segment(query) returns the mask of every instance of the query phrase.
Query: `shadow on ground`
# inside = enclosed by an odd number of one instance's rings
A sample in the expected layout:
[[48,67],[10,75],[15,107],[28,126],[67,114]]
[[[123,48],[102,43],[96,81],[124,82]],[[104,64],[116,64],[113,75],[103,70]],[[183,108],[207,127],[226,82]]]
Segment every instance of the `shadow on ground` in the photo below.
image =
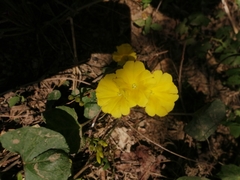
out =
[[[87,61],[91,54],[96,53],[112,53],[117,45],[124,43],[129,43],[131,38],[130,35],[131,30],[130,23],[130,11],[127,6],[116,2],[86,1],[80,1],[71,0],[67,2],[54,0],[52,1],[10,1],[5,0],[0,2],[0,15],[1,21],[0,26],[1,30],[0,35],[0,69],[3,69],[0,73],[0,93],[49,76],[57,73],[62,70]],[[75,41],[76,46],[72,45]]]

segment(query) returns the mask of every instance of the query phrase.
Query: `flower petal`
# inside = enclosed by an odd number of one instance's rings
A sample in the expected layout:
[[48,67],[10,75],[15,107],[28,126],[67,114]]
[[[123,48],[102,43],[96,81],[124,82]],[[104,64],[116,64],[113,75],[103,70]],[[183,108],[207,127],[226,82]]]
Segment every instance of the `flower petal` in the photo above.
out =
[[123,54],[131,54],[129,53],[133,52],[133,50],[130,44],[124,43],[126,44],[123,44],[119,46],[117,46],[117,49],[118,53]]
[[114,61],[119,62],[122,60],[123,55],[121,54],[116,53],[118,52],[114,52],[112,56],[114,57],[112,57]]
[[97,88],[96,89],[96,95],[98,104],[102,109],[103,112],[108,113],[117,118],[121,117],[121,115],[126,115],[130,113],[130,108],[133,107],[134,104],[130,101],[125,98],[124,92],[120,89],[119,88],[113,80],[117,77],[116,76],[115,74],[109,74],[100,80],[100,81]]
[[168,114],[174,108],[175,102],[178,98],[178,92],[177,88],[172,81],[172,77],[170,74],[166,73],[162,73],[162,71],[158,70],[153,73],[154,79],[155,77],[156,82],[155,86],[152,89],[152,91],[150,95],[145,109],[149,116],[154,116],[155,114],[159,116],[164,116]]
[[113,60],[117,62],[118,62],[119,65],[123,65],[126,61],[129,61],[136,60],[137,57],[135,52],[133,50],[130,44],[123,44],[119,46],[117,46],[117,52],[114,52],[113,55]]
[[147,104],[149,94],[151,91],[150,87],[151,88],[155,83],[153,76],[149,71],[145,69],[145,67],[143,63],[139,61],[128,61],[123,67],[123,69],[117,70],[116,73],[117,78],[114,80],[119,87],[124,90],[127,98],[131,101],[135,102],[135,105],[139,105],[139,106],[143,107]]

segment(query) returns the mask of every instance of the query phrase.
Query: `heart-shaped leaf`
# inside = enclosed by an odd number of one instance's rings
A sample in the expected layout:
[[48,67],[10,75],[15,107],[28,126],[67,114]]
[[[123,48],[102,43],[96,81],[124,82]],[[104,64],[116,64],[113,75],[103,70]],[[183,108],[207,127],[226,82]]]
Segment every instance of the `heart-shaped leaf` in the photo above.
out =
[[25,161],[32,161],[35,157],[44,152],[50,149],[60,149],[68,153],[69,152],[69,148],[63,136],[57,132],[51,130],[43,127],[25,127],[12,131],[10,131],[4,134],[0,137],[0,141],[1,141],[3,147],[9,150],[9,151],[19,153]]
[[98,106],[96,98],[96,92],[91,90],[90,92],[89,90],[89,94],[88,96],[84,96],[82,99],[82,100],[84,104],[84,117],[88,118],[86,119],[91,119],[95,117],[99,112],[102,109]]
[[240,167],[232,164],[228,164],[230,165],[223,165],[221,169],[220,173],[218,173],[218,175],[221,179],[222,180],[239,180],[240,178]]
[[70,148],[70,152],[72,153],[76,153],[79,150],[80,146],[80,126],[78,122],[78,117],[74,109],[66,106],[60,106],[50,110],[43,113],[48,129],[49,128],[62,134],[65,138]]
[[152,27],[150,28],[156,31],[158,31],[162,30],[162,26],[161,25],[156,23],[152,23],[150,27]]
[[240,135],[240,124],[235,122],[231,122],[227,123],[228,128],[229,126],[230,134],[236,138],[238,138]]
[[47,99],[48,101],[57,100],[61,97],[61,92],[59,90],[56,90],[52,91],[52,92],[48,94]]
[[88,119],[92,119],[98,114],[101,109],[100,105],[99,107],[97,103],[88,103],[84,105],[84,117],[86,117]]
[[9,150],[9,151],[18,153],[21,155],[24,167],[25,173],[25,179],[43,180],[47,179],[50,180],[63,179],[67,179],[71,174],[71,162],[67,154],[70,151],[64,137],[59,133],[43,127],[24,127],[19,129],[5,133],[0,138],[3,147]]
[[64,151],[58,150],[49,150],[41,154],[32,160],[32,161],[24,163],[25,179],[44,180],[48,179],[49,180],[64,179],[68,179],[68,178],[71,174],[71,164],[72,164],[68,156]]
[[221,100],[217,99],[215,100],[209,104],[208,104],[199,110],[195,113],[194,114],[192,121],[186,125],[184,129],[187,134],[200,141],[202,141],[206,140],[209,136],[213,134],[217,127],[224,118],[226,113],[225,110],[225,106]]
[[20,97],[19,96],[15,96],[11,98],[8,100],[9,107],[11,107],[15,105],[20,101]]
[[137,26],[142,27],[145,25],[145,20],[143,19],[137,19],[139,20],[135,20],[134,22]]

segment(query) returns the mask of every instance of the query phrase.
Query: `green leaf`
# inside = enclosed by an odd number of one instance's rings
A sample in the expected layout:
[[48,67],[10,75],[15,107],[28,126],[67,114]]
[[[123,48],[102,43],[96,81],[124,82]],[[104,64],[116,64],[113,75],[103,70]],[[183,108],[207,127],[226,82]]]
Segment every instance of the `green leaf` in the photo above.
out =
[[237,5],[240,7],[240,0],[236,0]]
[[235,115],[239,117],[240,117],[240,109],[236,109],[234,112]]
[[134,22],[137,26],[141,27],[145,26],[145,20],[141,19],[137,19],[139,20],[135,20]]
[[143,30],[144,35],[151,33],[150,32],[150,30],[152,22],[152,17],[150,16],[148,16],[146,20],[146,22],[144,28],[144,32]]
[[53,90],[52,92],[48,94],[47,99],[49,101],[54,100],[58,100],[61,96],[61,92],[58,90]]
[[72,95],[69,95],[68,98],[68,100],[72,101],[73,100],[76,98]]
[[85,104],[91,102],[97,102],[96,99],[96,92],[93,90],[89,90],[87,94],[89,95],[86,95],[83,97],[82,98],[83,103]]
[[84,104],[84,117],[86,117],[88,119],[92,119],[100,112],[101,108],[97,103],[90,103],[92,102]]
[[231,122],[227,123],[228,128],[229,126],[230,134],[236,138],[238,138],[240,135],[240,124],[235,122]]
[[153,1],[151,0],[142,0],[142,3],[147,4],[149,4]]
[[217,29],[216,33],[215,38],[219,39],[223,39],[224,37],[228,37],[230,33],[231,31],[232,33],[232,27],[230,26],[224,26],[222,27],[218,29]]
[[106,147],[109,145],[103,140],[99,140],[98,142],[101,146]]
[[176,32],[180,34],[181,35],[189,33],[188,32],[188,26],[186,26],[186,19],[184,19],[184,21],[178,24],[176,28]]
[[[239,53],[237,52],[238,46],[238,42],[236,45],[236,42],[231,40],[230,37],[229,39],[225,39],[227,40],[221,42],[222,45],[224,49],[223,54],[226,53],[233,53],[237,58],[236,53]],[[233,55],[232,57],[234,57]]]
[[46,151],[35,158],[31,161],[29,162],[25,162],[24,168],[25,174],[25,179],[44,180],[48,179],[49,180],[64,179],[68,179],[71,174],[71,165],[72,165],[71,161],[66,153],[60,150],[57,150],[53,149],[55,150],[50,150]]
[[151,23],[151,27],[150,25],[151,29],[152,29],[156,31],[158,31],[162,30],[162,26],[160,24],[154,23],[152,25]]
[[217,18],[223,18],[226,14],[224,10],[220,9],[218,10],[214,10],[216,11],[215,16]]
[[216,174],[222,179],[220,180],[239,180],[240,178],[240,167],[232,164],[228,165],[223,165],[221,169],[220,173]]
[[226,72],[225,70],[225,74],[228,76],[236,75],[240,74],[240,68],[233,68],[232,69],[228,69]]
[[23,103],[25,100],[26,99],[22,96],[20,96],[20,100],[21,98],[20,102]]
[[216,48],[214,52],[216,53],[220,53],[226,48],[224,46],[220,46]]
[[234,66],[236,65],[240,65],[240,56],[236,54],[238,52],[227,52],[223,51],[225,52],[220,56],[220,62],[223,62],[221,63]]
[[202,108],[196,112],[194,114],[192,121],[186,125],[184,129],[186,133],[193,137],[194,138],[199,141],[203,141],[207,139],[209,136],[213,134],[217,127],[220,123],[225,117],[225,106],[221,100],[217,99],[211,103],[206,105]]
[[212,47],[211,42],[210,44],[209,40],[206,39],[206,40],[202,42],[202,41],[199,42],[198,40],[195,44],[194,43],[192,47],[191,45],[189,49],[190,53],[191,54],[195,55],[196,54],[198,58],[203,59],[207,58],[206,57],[206,55],[209,49],[213,48]]
[[208,50],[212,48],[212,46],[210,42],[208,41],[204,41],[206,42],[203,42],[199,48],[199,51],[204,52],[202,53],[206,54]]
[[98,151],[96,154],[96,159],[99,164],[101,164],[101,156],[100,158]]
[[200,13],[196,14],[194,14],[189,17],[190,21],[190,24],[194,26],[206,26],[208,25],[210,21],[208,17]]
[[210,179],[202,177],[190,176],[184,176],[177,179],[178,180],[208,180]]
[[[77,89],[72,90],[71,95],[75,97],[75,96],[79,96],[80,94],[80,90],[76,88]],[[82,91],[84,91],[86,89],[82,87],[81,90]]]
[[14,106],[18,103],[20,102],[21,98],[20,96],[13,96],[15,97],[11,97],[8,101],[8,102],[10,108]]
[[142,0],[143,8],[143,9],[147,8],[149,4],[150,4],[152,0]]
[[150,4],[143,4],[143,9],[147,8],[149,5]]
[[240,85],[240,75],[233,75],[228,78],[226,83],[229,85]]
[[18,172],[17,175],[17,180],[23,180],[23,177],[21,172]]
[[236,34],[237,41],[235,42],[239,43],[240,39],[240,32],[237,33],[239,34]]
[[60,106],[58,107],[57,107],[48,111],[45,111],[43,114],[48,128],[49,128],[62,134],[65,138],[70,148],[70,152],[73,153],[79,152],[78,151],[80,147],[80,126],[78,122],[78,117],[74,109],[66,106]]
[[78,96],[76,97],[75,98],[75,102],[79,102],[77,103],[81,102],[81,98]]
[[196,39],[191,37],[192,38],[187,38],[185,41],[186,45],[191,45],[196,43]]
[[102,160],[102,163],[104,163],[103,169],[106,170],[111,167],[110,166],[110,165],[107,158],[105,156]]
[[40,154],[50,149],[60,149],[66,152],[67,153],[69,152],[69,148],[63,136],[57,132],[51,130],[43,127],[22,127],[24,128],[17,129],[6,133],[1,136],[0,139],[2,146],[12,152],[15,152],[20,154],[22,158],[25,162],[29,162],[31,161]]
[[60,99],[61,95],[61,92],[58,90],[53,90],[52,92],[48,94],[47,98],[46,109],[52,109],[50,108],[54,107],[54,103],[59,99]]
[[86,119],[91,119],[95,117],[100,111],[101,109],[97,104],[96,96],[96,92],[92,90],[88,91],[89,95],[88,96],[84,96],[82,99],[82,100],[84,104],[84,117],[88,118]]

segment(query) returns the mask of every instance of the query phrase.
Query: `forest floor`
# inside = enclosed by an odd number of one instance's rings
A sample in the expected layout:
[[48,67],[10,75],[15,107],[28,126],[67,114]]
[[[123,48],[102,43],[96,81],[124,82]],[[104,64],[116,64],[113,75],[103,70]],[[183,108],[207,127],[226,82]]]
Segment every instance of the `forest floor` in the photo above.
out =
[[[207,177],[211,179],[218,179],[216,174],[220,172],[221,165],[231,163],[239,157],[239,140],[231,135],[228,128],[222,125],[218,126],[216,131],[206,141],[197,141],[184,131],[184,127],[191,119],[191,115],[206,103],[218,98],[229,106],[240,107],[239,91],[235,91],[223,85],[220,79],[215,78],[219,73],[213,70],[216,61],[213,57],[201,62],[186,55],[188,50],[175,30],[181,19],[170,17],[171,13],[161,12],[162,1],[155,1],[144,10],[140,1],[136,0],[127,0],[118,2],[103,2],[88,5],[80,10],[73,18],[67,18],[59,25],[59,29],[53,28],[44,29],[44,33],[33,31],[14,36],[4,36],[0,39],[1,49],[0,66],[2,70],[0,74],[0,130],[1,134],[20,127],[37,125],[45,126],[42,113],[46,110],[47,96],[54,90],[60,90],[64,98],[56,105],[65,105],[70,104],[68,97],[73,89],[77,87],[87,87],[96,88],[97,82],[101,79],[103,70],[108,65],[112,66],[112,53],[116,51],[116,47],[124,43],[129,43],[137,54],[138,60],[142,61],[149,70],[153,71],[159,69],[172,75],[174,83],[179,89],[180,96],[173,111],[164,117],[149,117],[142,108],[137,107],[132,109],[130,115],[115,120],[112,116],[101,113],[95,119],[94,127],[91,120],[84,128],[84,135],[104,139],[108,145],[104,151],[110,165],[106,170],[95,162],[95,155],[90,153],[86,148],[82,150],[72,158],[73,164],[73,176],[84,179],[99,179],[104,180],[109,179],[122,180],[139,179],[143,180],[158,179],[176,179],[182,176],[190,176]],[[17,154],[12,154],[1,146],[0,153],[0,167],[2,179],[13,179],[15,174],[23,169],[21,159]],[[134,21],[148,17],[152,15],[152,22],[161,24],[161,31],[150,31],[148,35],[143,35],[143,29],[135,25]],[[70,107],[75,107],[79,118],[79,123],[84,123],[88,120],[82,116],[83,110],[76,102]],[[8,100],[17,95],[23,97],[23,100],[10,107]],[[35,28],[44,20],[35,21],[28,17],[27,21],[36,23]],[[218,1],[212,8],[219,8]],[[70,83],[65,87],[66,81]]]

